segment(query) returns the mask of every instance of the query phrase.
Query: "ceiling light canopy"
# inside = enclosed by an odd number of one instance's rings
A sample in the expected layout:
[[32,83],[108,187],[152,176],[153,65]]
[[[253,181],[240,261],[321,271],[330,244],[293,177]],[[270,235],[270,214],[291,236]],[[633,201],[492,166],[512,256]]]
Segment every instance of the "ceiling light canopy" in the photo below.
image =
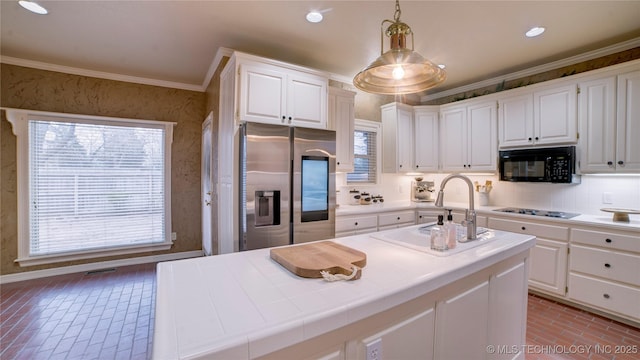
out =
[[318,23],[322,21],[323,19],[323,14],[317,11],[310,11],[306,16],[306,20],[309,22],[314,23]]
[[[391,95],[398,94],[409,94],[423,91],[436,86],[446,80],[446,72],[440,67],[414,51],[414,42],[412,30],[408,25],[400,21],[401,12],[398,0],[396,1],[394,20],[383,20],[381,24],[381,56],[354,77],[353,82],[357,88],[366,92]],[[390,50],[383,52],[384,32],[390,39]],[[412,49],[406,49],[406,35],[411,35],[412,43]],[[384,23],[391,23],[387,29],[383,31]]]
[[545,28],[543,27],[533,27],[525,33],[526,36],[532,38],[530,37],[535,37],[541,35],[545,30]]
[[47,9],[35,2],[26,0],[22,0],[18,1],[19,5],[28,10],[34,13],[43,15],[48,13]]

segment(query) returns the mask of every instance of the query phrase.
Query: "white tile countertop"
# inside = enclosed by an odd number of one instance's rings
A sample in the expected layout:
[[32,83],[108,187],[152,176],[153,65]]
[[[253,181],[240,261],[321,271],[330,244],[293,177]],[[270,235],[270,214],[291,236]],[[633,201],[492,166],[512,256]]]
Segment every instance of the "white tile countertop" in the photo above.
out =
[[364,235],[340,238],[333,241],[367,253],[367,263],[359,280],[344,282],[327,282],[322,279],[305,279],[292,274],[270,258],[268,249],[159,263],[157,288],[153,359],[202,358],[206,357],[250,359],[273,352],[377,314],[475,273],[479,270],[527,250],[535,244],[534,236],[495,231],[495,238],[487,243],[447,257],[438,257]]
[[[496,212],[492,210],[508,207],[506,206],[476,206],[475,207],[477,214],[490,215],[501,217],[513,217],[522,220],[540,220],[564,223],[597,226],[625,230],[636,230],[640,231],[640,215],[630,215],[630,222],[613,222],[613,214],[609,213],[603,213],[598,215],[582,214],[576,217],[569,219],[541,217],[511,213]],[[345,216],[392,211],[418,209],[440,209],[435,207],[433,202],[421,202],[400,201],[396,202],[391,202],[380,205],[342,205],[337,208],[336,212],[336,216]],[[469,206],[465,203],[445,202],[443,207],[448,209],[465,210]]]

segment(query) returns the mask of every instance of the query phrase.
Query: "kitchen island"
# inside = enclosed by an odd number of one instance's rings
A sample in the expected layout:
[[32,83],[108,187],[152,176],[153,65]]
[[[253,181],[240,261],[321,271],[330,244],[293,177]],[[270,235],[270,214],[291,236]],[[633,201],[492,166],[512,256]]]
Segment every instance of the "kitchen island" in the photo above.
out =
[[[439,359],[460,358],[523,359],[522,346],[525,338],[528,264],[529,249],[536,243],[534,236],[492,230],[492,239],[483,244],[449,256],[436,256],[365,235],[340,238],[333,241],[367,253],[367,263],[359,280],[335,282],[297,277],[272,260],[267,249],[162,263],[158,264],[158,272],[153,359],[204,358],[235,359],[272,358],[366,359],[366,352],[382,354],[381,359],[404,358]],[[494,349],[508,349],[500,354]]]

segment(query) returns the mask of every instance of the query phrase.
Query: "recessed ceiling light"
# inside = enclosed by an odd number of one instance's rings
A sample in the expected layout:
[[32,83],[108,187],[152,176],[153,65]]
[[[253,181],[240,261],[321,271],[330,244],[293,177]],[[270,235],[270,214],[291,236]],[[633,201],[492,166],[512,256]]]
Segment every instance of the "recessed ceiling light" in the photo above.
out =
[[545,30],[545,28],[543,27],[533,27],[524,34],[528,37],[535,37],[541,35]]
[[445,69],[446,67],[446,65],[444,64],[438,64],[438,67],[442,69]]
[[34,13],[39,14],[48,14],[48,11],[42,6],[35,2],[26,0],[21,0],[17,2],[19,3],[19,5],[28,10]]
[[306,16],[307,21],[311,22],[312,23],[318,23],[322,21],[323,20],[323,16],[320,12],[314,11],[310,11]]

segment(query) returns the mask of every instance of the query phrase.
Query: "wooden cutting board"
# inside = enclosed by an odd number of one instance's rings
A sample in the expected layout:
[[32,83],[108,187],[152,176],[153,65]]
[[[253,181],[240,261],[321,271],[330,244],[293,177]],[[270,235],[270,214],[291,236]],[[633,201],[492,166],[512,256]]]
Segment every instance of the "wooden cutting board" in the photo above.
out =
[[270,249],[270,257],[291,272],[299,276],[307,278],[322,278],[320,271],[327,271],[332,274],[338,274],[351,275],[353,271],[352,265],[358,266],[358,272],[352,280],[360,279],[361,275],[361,268],[366,265],[366,254],[362,252],[340,244],[330,241],[320,241],[306,244]]

